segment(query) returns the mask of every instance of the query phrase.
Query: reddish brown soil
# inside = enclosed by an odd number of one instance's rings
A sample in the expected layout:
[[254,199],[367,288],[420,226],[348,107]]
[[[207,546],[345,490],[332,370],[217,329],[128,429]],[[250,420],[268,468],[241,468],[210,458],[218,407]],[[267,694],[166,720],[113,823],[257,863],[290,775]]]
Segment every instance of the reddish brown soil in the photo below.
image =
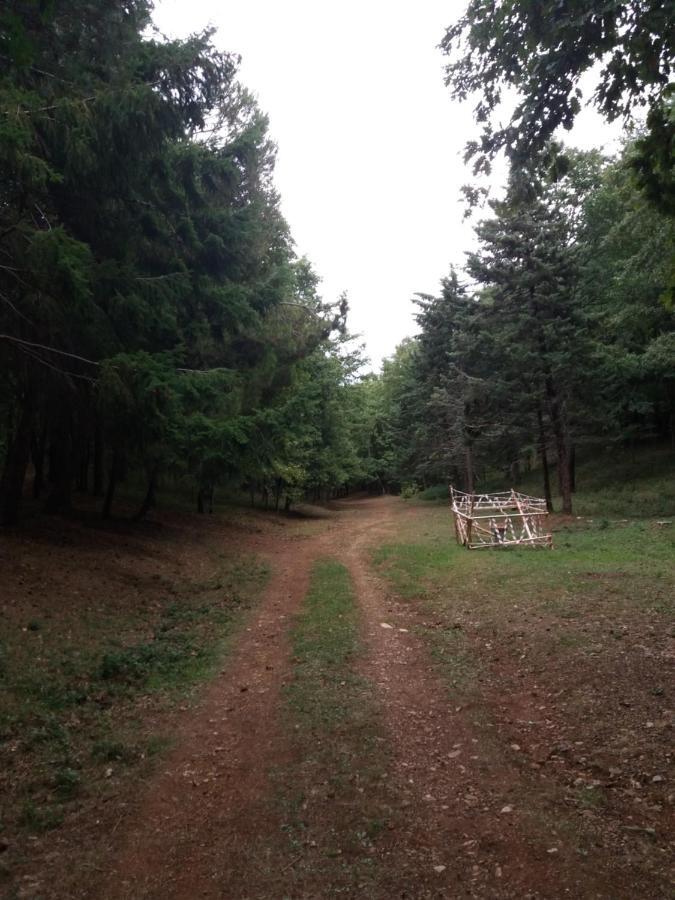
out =
[[312,562],[330,547],[334,525],[325,532],[292,543],[278,538],[274,546],[261,547],[272,566],[272,577],[259,610],[242,635],[222,674],[211,684],[198,710],[179,724],[177,747],[163,765],[163,772],[145,791],[137,814],[121,842],[112,840],[110,849],[114,864],[96,895],[107,900],[149,898],[246,897],[263,861],[258,858],[261,831],[273,845],[282,825],[270,788],[270,770],[287,758],[289,751],[283,730],[279,726],[280,689],[289,675],[288,631],[292,616],[298,609],[307,590]]
[[[509,724],[535,716],[530,682],[514,692],[518,670],[506,656],[492,670],[492,681],[467,705],[453,697],[434,664],[424,634],[429,628],[428,616],[417,605],[399,602],[372,572],[368,548],[395,532],[400,517],[418,514],[394,498],[378,498],[336,504],[334,517],[305,535],[263,524],[264,532],[236,530],[237,545],[267,557],[273,574],[259,607],[237,639],[221,674],[208,686],[197,709],[175,714],[175,746],[157,773],[118,816],[108,812],[105,822],[114,823],[103,843],[98,872],[77,878],[54,871],[52,886],[17,895],[55,898],[77,896],[100,900],[317,897],[336,895],[319,874],[313,887],[296,893],[272,773],[294,753],[281,719],[281,689],[290,674],[289,627],[307,589],[312,562],[322,556],[338,557],[351,572],[361,613],[365,654],[358,664],[362,675],[373,683],[375,699],[382,710],[392,761],[388,779],[401,812],[378,840],[374,862],[383,868],[382,890],[368,893],[368,897],[451,898],[664,898],[670,895],[662,877],[645,880],[644,868],[616,870],[616,849],[598,842],[587,856],[570,850],[554,824],[566,811],[562,781],[540,771],[542,762],[523,763],[520,747],[508,749]],[[337,813],[329,803],[324,811],[326,830]],[[76,848],[71,846],[71,865],[77,865]],[[364,896],[356,885],[348,896]]]
[[520,766],[517,753],[504,751],[491,734],[504,700],[500,681],[482,694],[482,703],[457,704],[429,658],[428,648],[418,634],[443,623],[430,622],[417,606],[400,602],[384,590],[381,582],[364,563],[363,541],[356,539],[346,553],[363,610],[368,653],[363,665],[364,674],[378,686],[394,749],[395,770],[392,774],[408,815],[395,840],[401,852],[401,879],[410,897],[496,897],[521,898],[588,897],[635,897],[633,885],[628,889],[614,877],[610,860],[586,860],[562,851],[560,838],[551,827],[551,810],[564,806],[555,780],[538,778]]

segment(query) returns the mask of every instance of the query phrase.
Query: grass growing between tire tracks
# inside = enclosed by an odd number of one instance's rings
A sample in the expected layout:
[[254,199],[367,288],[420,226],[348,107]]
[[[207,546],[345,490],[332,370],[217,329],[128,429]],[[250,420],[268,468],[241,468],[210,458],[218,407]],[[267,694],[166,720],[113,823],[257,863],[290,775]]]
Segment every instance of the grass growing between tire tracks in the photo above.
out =
[[354,671],[361,650],[358,635],[359,622],[348,569],[328,558],[315,564],[310,588],[292,633],[294,675],[285,692],[287,718],[295,749],[294,762],[276,774],[290,849],[289,878],[300,891],[305,881],[314,889],[321,883],[323,897],[343,894],[369,896],[374,884],[380,884],[381,874],[378,870],[378,838],[392,823],[392,809],[386,775],[388,760],[387,746],[369,683]]

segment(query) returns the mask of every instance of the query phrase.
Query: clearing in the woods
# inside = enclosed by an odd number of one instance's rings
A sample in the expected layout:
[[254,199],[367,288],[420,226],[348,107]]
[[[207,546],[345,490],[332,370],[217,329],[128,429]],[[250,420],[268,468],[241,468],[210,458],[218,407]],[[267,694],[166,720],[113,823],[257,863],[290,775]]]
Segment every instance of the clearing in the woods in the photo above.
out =
[[385,497],[336,502],[319,517],[301,520],[239,510],[211,518],[171,514],[132,529],[47,521],[3,539],[3,648],[1,886],[8,898],[296,898],[304,897],[667,898],[673,893],[672,621],[674,588],[673,527],[650,521],[554,519],[556,549],[473,553],[456,547],[448,508]]

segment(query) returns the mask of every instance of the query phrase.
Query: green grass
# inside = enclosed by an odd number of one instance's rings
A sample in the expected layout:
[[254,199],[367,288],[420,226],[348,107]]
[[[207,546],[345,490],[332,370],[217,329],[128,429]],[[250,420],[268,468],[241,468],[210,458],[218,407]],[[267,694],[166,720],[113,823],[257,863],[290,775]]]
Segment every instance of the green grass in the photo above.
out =
[[167,594],[162,601],[108,611],[105,599],[69,623],[68,619],[46,620],[19,632],[0,619],[0,659],[4,660],[3,692],[0,704],[0,758],[7,767],[20,757],[25,775],[3,807],[3,825],[15,824],[32,832],[59,826],[69,806],[94,792],[108,789],[106,779],[111,767],[116,772],[147,762],[170,745],[166,735],[145,733],[147,711],[164,709],[190,698],[196,685],[210,677],[226,652],[229,641],[267,579],[267,569],[254,559],[230,560],[219,554],[214,557],[215,572],[204,582],[188,581],[161,585]]
[[361,687],[361,683],[351,670],[351,663],[358,649],[356,610],[348,572],[340,563],[326,559],[315,566],[312,582],[302,611],[294,627],[292,637],[295,668],[293,682],[286,693],[290,709],[301,728],[333,728],[352,714],[353,702]]
[[[397,540],[375,549],[372,562],[402,600],[415,608],[418,634],[426,643],[452,704],[469,718],[483,755],[494,772],[517,763],[524,787],[519,807],[535,833],[554,834],[563,826],[581,853],[594,847],[606,827],[610,835],[625,824],[626,802],[642,772],[660,772],[669,751],[668,732],[656,730],[672,699],[667,672],[670,635],[675,635],[675,526],[659,526],[656,518],[617,519],[602,513],[599,518],[571,520],[554,530],[555,550],[512,549],[470,551],[456,545],[450,508],[426,504],[399,521]],[[656,804],[635,809],[635,820],[667,832],[667,813]],[[619,767],[616,783],[599,784],[611,766]],[[565,744],[570,751],[549,759],[545,751]],[[536,771],[546,776],[546,799],[542,801]],[[658,854],[648,862],[656,868],[663,864]],[[513,742],[521,747],[517,754],[510,753]],[[645,877],[654,877],[645,863]]]
[[372,700],[372,687],[354,670],[361,650],[358,634],[358,619],[350,577],[344,566],[328,558],[315,564],[309,592],[292,631],[294,677],[285,692],[287,724],[296,750],[296,761],[276,774],[291,854],[301,853],[292,873],[299,890],[306,877],[316,889],[317,880],[326,896],[348,893],[357,883],[368,897],[367,885],[377,878],[372,845],[392,817],[385,774],[388,760],[378,711]]
[[[521,549],[469,551],[455,543],[450,510],[428,505],[403,528],[399,541],[381,546],[374,553],[373,562],[401,598],[421,608],[431,623],[419,629],[454,699],[463,692],[471,694],[485,675],[489,681],[493,655],[517,664],[524,651],[545,667],[551,659],[574,668],[579,659],[592,660],[601,651],[606,666],[623,665],[618,654],[638,643],[657,641],[675,629],[675,526],[660,526],[653,520],[599,522],[586,520],[576,521],[554,532],[555,550]],[[585,706],[589,696],[575,690],[575,702]]]
[[563,617],[572,614],[580,597],[608,595],[631,606],[648,607],[667,614],[673,610],[675,591],[675,526],[665,527],[643,520],[611,523],[579,522],[558,529],[554,534],[554,551],[520,548],[495,551],[468,551],[456,545],[452,528],[452,519],[449,509],[430,508],[425,515],[426,533],[421,539],[411,533],[403,542],[381,546],[374,554],[374,563],[385,570],[400,596],[409,599],[426,596],[441,586],[453,590],[453,603],[461,602],[462,596],[475,594],[477,588],[491,600],[539,599]]

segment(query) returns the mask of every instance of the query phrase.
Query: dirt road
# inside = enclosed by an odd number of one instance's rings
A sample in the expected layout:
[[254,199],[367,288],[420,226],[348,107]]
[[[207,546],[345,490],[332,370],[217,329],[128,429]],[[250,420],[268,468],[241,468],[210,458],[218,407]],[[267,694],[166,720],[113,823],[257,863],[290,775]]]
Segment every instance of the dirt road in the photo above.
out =
[[[266,550],[273,574],[261,605],[198,707],[179,723],[175,747],[155,779],[146,786],[133,814],[110,836],[107,868],[92,894],[98,900],[301,897],[336,896],[336,892],[319,869],[312,887],[298,886],[286,842],[274,775],[296,752],[280,717],[283,687],[292,673],[289,628],[305,597],[314,560],[328,556],[342,562],[350,571],[360,612],[364,652],[355,665],[369,683],[386,727],[389,788],[399,809],[373,847],[373,865],[387,875],[366,894],[355,884],[347,896],[398,897],[612,898],[632,896],[631,889],[611,880],[611,863],[558,853],[557,845],[548,846],[541,827],[558,801],[553,788],[535,772],[525,771],[485,738],[485,728],[476,728],[477,719],[490,717],[495,711],[458,706],[434,664],[421,632],[429,625],[418,605],[398,601],[371,569],[370,548],[395,533],[401,518],[418,514],[396,498],[376,498],[336,504],[336,514],[322,530],[298,540],[281,539]],[[327,802],[324,812],[326,830],[337,808]]]

